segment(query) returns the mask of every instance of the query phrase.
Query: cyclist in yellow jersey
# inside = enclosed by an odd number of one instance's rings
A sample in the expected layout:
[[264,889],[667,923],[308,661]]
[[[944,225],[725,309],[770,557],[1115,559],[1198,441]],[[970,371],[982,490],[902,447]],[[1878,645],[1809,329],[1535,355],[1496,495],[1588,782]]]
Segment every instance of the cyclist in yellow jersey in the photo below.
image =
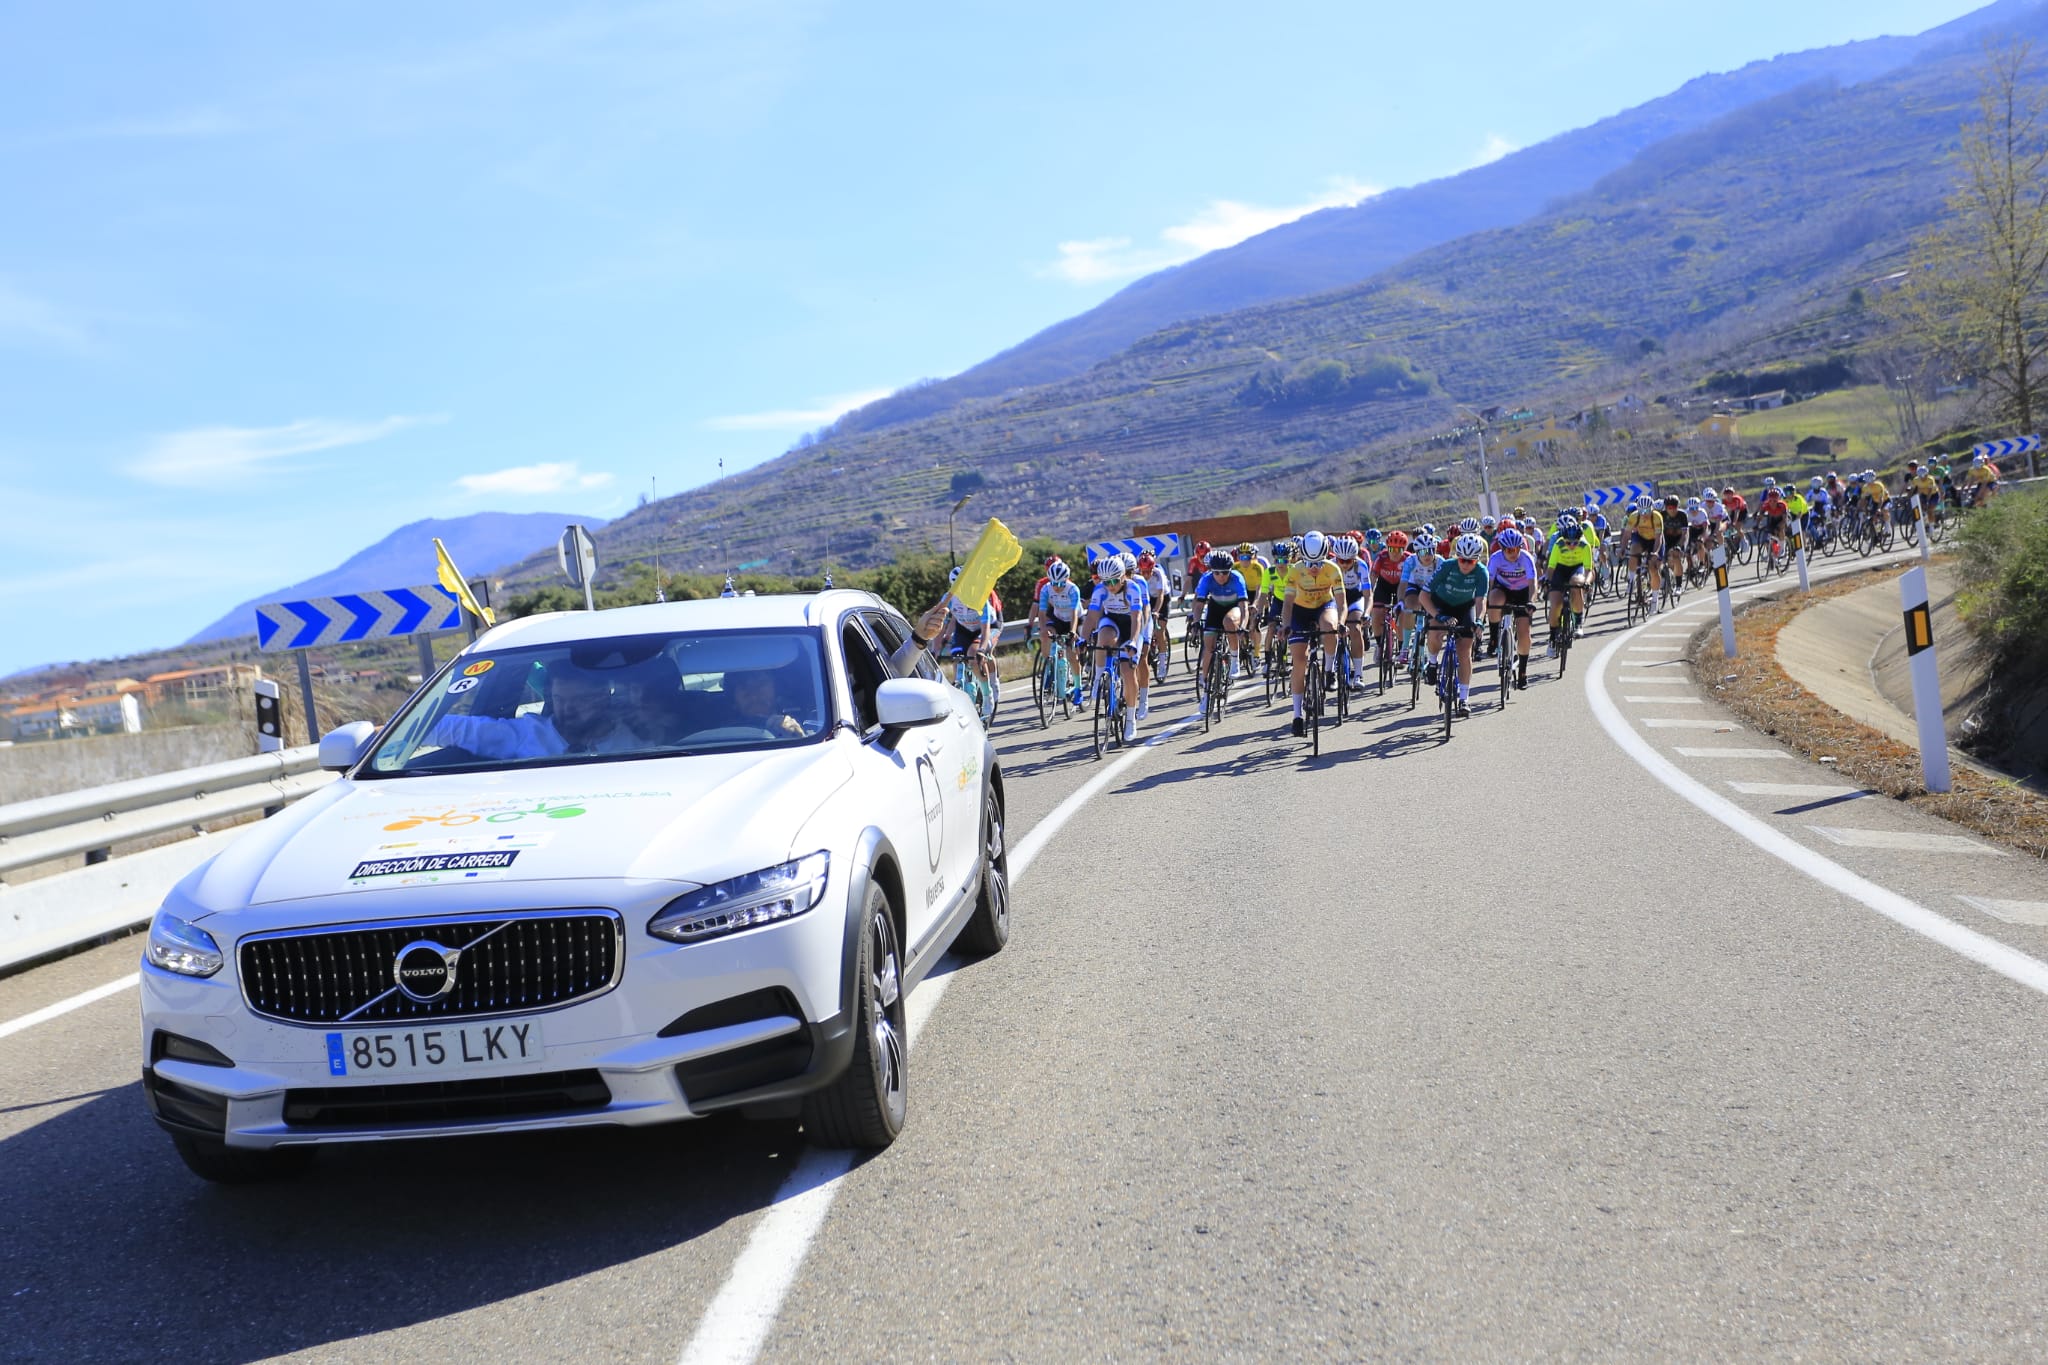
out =
[[1290,566],[1282,599],[1287,603],[1287,624],[1291,661],[1291,691],[1293,703],[1293,734],[1298,738],[1305,734],[1304,692],[1309,637],[1320,632],[1326,657],[1335,660],[1339,610],[1344,588],[1342,572],[1329,559],[1329,540],[1320,532],[1308,532],[1302,539],[1302,561]]
[[1546,556],[1549,621],[1551,636],[1546,657],[1556,657],[1562,610],[1568,592],[1576,618],[1580,623],[1584,620],[1586,586],[1590,579],[1594,561],[1594,552],[1586,536],[1583,524],[1574,517],[1568,515],[1561,519]]

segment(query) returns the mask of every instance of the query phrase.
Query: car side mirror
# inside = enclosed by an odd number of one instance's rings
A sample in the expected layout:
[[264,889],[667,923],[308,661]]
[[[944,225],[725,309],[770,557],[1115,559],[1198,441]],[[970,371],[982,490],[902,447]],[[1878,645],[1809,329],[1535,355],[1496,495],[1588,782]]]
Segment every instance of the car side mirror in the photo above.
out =
[[345,771],[353,766],[364,756],[379,727],[368,721],[358,721],[343,725],[321,736],[318,753],[319,765],[322,769],[332,771]]
[[952,711],[951,689],[945,684],[919,679],[891,679],[881,683],[876,692],[877,715],[883,729],[884,747],[893,748],[908,730],[937,723],[948,717]]

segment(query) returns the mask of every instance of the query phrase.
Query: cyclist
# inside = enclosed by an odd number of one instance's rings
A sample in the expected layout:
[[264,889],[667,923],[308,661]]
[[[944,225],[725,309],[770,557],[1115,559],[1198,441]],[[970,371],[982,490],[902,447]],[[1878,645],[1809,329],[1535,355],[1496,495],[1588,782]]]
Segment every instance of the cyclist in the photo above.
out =
[[[1456,627],[1458,672],[1455,688],[1454,714],[1460,718],[1469,717],[1469,693],[1475,630],[1475,611],[1488,597],[1488,574],[1480,560],[1485,551],[1484,541],[1475,533],[1462,533],[1454,540],[1452,560],[1440,562],[1421,594],[1422,609],[1430,615],[1428,650],[1433,658],[1439,650],[1446,623]],[[1440,679],[1437,684],[1440,689],[1452,686],[1450,679]]]
[[1942,506],[1941,488],[1931,462],[1924,465],[1912,460],[1908,465],[1905,482],[1906,491],[1919,497],[1923,516],[1932,523],[1941,520]]
[[1773,478],[1767,478],[1760,496],[1758,511],[1763,533],[1769,540],[1769,553],[1774,557],[1782,553],[1781,541],[1784,534],[1787,511],[1785,496]]
[[[1437,541],[1432,527],[1425,524],[1417,538],[1411,542],[1410,553],[1404,561],[1401,585],[1401,604],[1407,618],[1406,635],[1403,639],[1401,653],[1404,658],[1409,656],[1413,639],[1420,635],[1423,622],[1419,596],[1442,561],[1437,551]],[[1434,683],[1436,666],[1433,657],[1425,661],[1425,677]]]
[[[1496,655],[1501,645],[1503,610],[1510,607],[1526,608],[1531,605],[1537,572],[1534,556],[1527,552],[1523,536],[1516,528],[1508,527],[1500,531],[1487,565],[1490,587],[1488,598],[1489,633],[1486,652],[1489,657]],[[1529,614],[1524,611],[1515,613],[1515,642],[1517,653],[1516,688],[1526,688],[1526,675],[1531,646]]]
[[1154,653],[1171,649],[1167,610],[1170,599],[1170,581],[1165,570],[1150,551],[1146,551],[1135,559],[1135,573],[1146,589],[1148,603],[1144,645],[1139,662],[1139,682],[1137,718],[1142,721],[1149,714],[1149,692],[1152,680]]
[[1825,544],[1830,534],[1829,519],[1831,500],[1824,476],[1816,475],[1811,477],[1806,496],[1808,507],[1806,537],[1808,544],[1817,548]]
[[1590,576],[1594,551],[1586,542],[1582,526],[1575,518],[1567,517],[1560,525],[1557,537],[1553,539],[1546,559],[1548,616],[1551,635],[1546,657],[1556,657],[1562,608],[1568,594],[1578,621],[1584,623],[1585,589]]
[[[1001,620],[992,602],[985,601],[978,609],[970,607],[949,592],[946,603],[953,622],[953,633],[949,653],[966,655],[969,669],[999,698],[999,683],[992,657]],[[949,586],[958,580],[961,569],[956,565],[948,575]]]
[[1984,455],[1973,456],[1971,466],[1964,476],[1969,506],[1974,508],[1984,506],[1996,492],[1999,480],[1999,470]]
[[1687,533],[1687,560],[1689,568],[1696,568],[1704,571],[1706,548],[1710,525],[1703,500],[1697,497],[1688,499],[1686,507]]
[[1664,521],[1651,497],[1645,496],[1638,500],[1635,512],[1625,521],[1624,530],[1628,544],[1629,590],[1632,594],[1636,578],[1647,569],[1648,577],[1647,595],[1651,614],[1659,610],[1659,587]]
[[1785,504],[1790,526],[1802,533],[1801,538],[1804,544],[1804,531],[1810,510],[1810,504],[1804,492],[1795,484],[1788,484],[1785,489]]
[[[1372,592],[1369,627],[1373,639],[1377,641],[1384,635],[1398,641],[1402,578],[1410,538],[1407,532],[1396,530],[1386,536],[1383,544],[1375,547],[1370,540],[1377,532],[1368,532],[1368,550],[1371,554],[1371,570]],[[1387,631],[1386,621],[1390,612],[1395,616],[1395,628]]]
[[1689,521],[1677,495],[1667,495],[1663,500],[1662,511],[1666,571],[1673,577],[1675,587],[1682,585],[1685,571],[1685,552],[1689,536]]
[[1344,629],[1349,652],[1348,676],[1342,681],[1355,692],[1364,690],[1363,668],[1364,648],[1364,602],[1370,575],[1370,562],[1361,556],[1359,542],[1347,534],[1334,537],[1330,550],[1342,576],[1345,596]]
[[1224,634],[1228,674],[1234,680],[1238,675],[1238,654],[1251,594],[1241,571],[1236,568],[1229,551],[1211,550],[1206,569],[1194,586],[1194,608],[1189,625],[1202,631],[1202,641],[1197,676],[1198,708],[1207,708],[1206,688],[1212,651],[1216,648],[1218,633]]
[[1335,639],[1338,628],[1337,602],[1343,591],[1342,573],[1329,559],[1330,546],[1323,533],[1311,531],[1302,538],[1301,560],[1290,565],[1282,598],[1288,607],[1287,622],[1291,669],[1290,677],[1293,706],[1293,735],[1298,738],[1306,734],[1304,692],[1309,637],[1316,633],[1322,634],[1325,657],[1334,659],[1336,648]]
[[1861,474],[1863,499],[1865,504],[1866,524],[1877,524],[1877,519],[1889,514],[1890,492],[1874,469],[1867,469]]
[[1129,575],[1120,554],[1098,561],[1102,579],[1090,598],[1082,634],[1092,648],[1088,690],[1083,705],[1093,704],[1099,670],[1114,651],[1125,702],[1122,721],[1122,739],[1128,744],[1135,736],[1135,713],[1128,700],[1136,694],[1135,657],[1140,647],[1147,604],[1144,587]]
[[1707,547],[1709,551],[1724,544],[1728,518],[1728,511],[1717,490],[1710,486],[1703,490],[1702,501],[1707,517],[1708,532],[1707,537]]
[[1748,502],[1734,485],[1727,485],[1720,490],[1721,500],[1728,511],[1732,527],[1739,536],[1747,527],[1750,515]]
[[1287,541],[1274,541],[1271,561],[1258,555],[1254,547],[1247,543],[1236,546],[1236,567],[1244,576],[1249,590],[1254,596],[1253,618],[1258,648],[1262,657],[1276,647],[1281,621],[1281,606],[1288,549]]
[[1072,699],[1078,702],[1083,671],[1075,649],[1075,631],[1084,602],[1080,587],[1072,581],[1071,572],[1065,563],[1056,558],[1048,566],[1044,585],[1040,588],[1029,619],[1036,624],[1044,659],[1053,660],[1055,650],[1066,651],[1072,685]]

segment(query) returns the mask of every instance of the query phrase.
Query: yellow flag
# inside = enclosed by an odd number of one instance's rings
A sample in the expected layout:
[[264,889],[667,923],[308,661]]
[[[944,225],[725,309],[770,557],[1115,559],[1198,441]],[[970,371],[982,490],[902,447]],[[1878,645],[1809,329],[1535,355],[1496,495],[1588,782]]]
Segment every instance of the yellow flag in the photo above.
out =
[[495,624],[493,613],[476,600],[465,579],[460,574],[440,538],[434,537],[433,542],[438,559],[437,579],[443,587],[455,595],[464,608],[487,626]]
[[990,518],[952,587],[952,594],[968,607],[977,608],[985,605],[998,579],[1021,559],[1023,550],[1021,543],[999,519]]

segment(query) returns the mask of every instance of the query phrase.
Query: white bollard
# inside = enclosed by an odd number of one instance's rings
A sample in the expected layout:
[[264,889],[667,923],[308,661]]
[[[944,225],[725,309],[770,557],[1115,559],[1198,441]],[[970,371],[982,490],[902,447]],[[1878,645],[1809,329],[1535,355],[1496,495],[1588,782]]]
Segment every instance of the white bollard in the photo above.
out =
[[1727,566],[1726,548],[1717,546],[1713,551],[1711,559],[1716,585],[1725,658],[1733,659],[1738,657]]
[[1918,546],[1924,566],[1931,561],[1931,538],[1928,533],[1929,525],[1923,508],[1921,495],[1915,492],[1912,496],[1913,529],[1918,541]]
[[1791,518],[1791,537],[1798,575],[1799,584],[1802,594],[1810,594],[1810,585],[1808,561],[1804,540],[1803,518]]
[[1945,793],[1953,789],[1941,702],[1939,674],[1933,642],[1926,569],[1917,567],[1907,570],[1900,581],[1905,634],[1925,785],[1928,792]]

